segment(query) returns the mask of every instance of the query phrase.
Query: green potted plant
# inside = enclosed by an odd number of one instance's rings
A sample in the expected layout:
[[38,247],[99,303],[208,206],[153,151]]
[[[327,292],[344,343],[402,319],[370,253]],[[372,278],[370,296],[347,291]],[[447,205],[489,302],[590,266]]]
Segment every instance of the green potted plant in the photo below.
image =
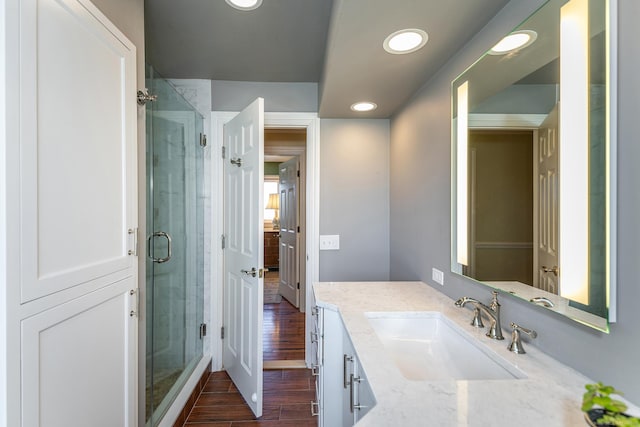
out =
[[587,384],[585,387],[587,391],[583,394],[582,410],[585,414],[585,418],[589,424],[594,427],[640,427],[640,419],[623,413],[627,410],[627,405],[622,401],[612,398],[611,395],[615,395],[622,396],[622,393],[611,386],[599,382],[594,384]]

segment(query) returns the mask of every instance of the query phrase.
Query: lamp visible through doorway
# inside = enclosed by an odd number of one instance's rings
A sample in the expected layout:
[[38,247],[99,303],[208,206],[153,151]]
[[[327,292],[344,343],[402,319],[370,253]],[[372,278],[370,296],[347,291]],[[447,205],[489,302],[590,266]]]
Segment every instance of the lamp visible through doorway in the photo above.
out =
[[275,193],[271,193],[273,194],[269,194],[269,197],[266,209],[273,209],[275,215],[272,222],[272,226],[274,230],[278,230],[280,227],[280,223],[278,215],[279,211],[279,194]]

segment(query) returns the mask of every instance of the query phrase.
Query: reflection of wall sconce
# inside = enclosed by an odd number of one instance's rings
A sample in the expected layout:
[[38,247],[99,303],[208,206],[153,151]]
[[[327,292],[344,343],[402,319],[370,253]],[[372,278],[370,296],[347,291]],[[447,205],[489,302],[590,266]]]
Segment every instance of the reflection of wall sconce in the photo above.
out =
[[274,218],[272,222],[273,229],[276,230],[280,228],[280,224],[278,216],[279,208],[279,194],[275,193],[271,193],[273,194],[269,194],[269,198],[267,204],[266,209],[273,209],[275,214]]
[[457,111],[456,134],[456,194],[457,198],[456,223],[456,240],[457,262],[462,265],[468,265],[468,155],[468,90],[469,82],[466,81],[457,88]]
[[571,0],[561,7],[560,34],[560,76],[559,133],[559,168],[561,172],[559,183],[560,202],[559,217],[559,248],[560,296],[585,304],[589,304],[589,201],[588,197],[589,177],[589,32],[588,1]]

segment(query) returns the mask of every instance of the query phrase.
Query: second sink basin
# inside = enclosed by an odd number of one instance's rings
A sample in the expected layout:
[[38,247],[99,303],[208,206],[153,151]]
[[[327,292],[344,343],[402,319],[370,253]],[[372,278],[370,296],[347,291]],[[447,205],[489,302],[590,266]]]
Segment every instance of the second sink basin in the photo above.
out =
[[372,312],[366,314],[375,332],[406,379],[418,381],[520,379],[527,377],[524,373],[504,359],[485,348],[472,337],[440,312]]

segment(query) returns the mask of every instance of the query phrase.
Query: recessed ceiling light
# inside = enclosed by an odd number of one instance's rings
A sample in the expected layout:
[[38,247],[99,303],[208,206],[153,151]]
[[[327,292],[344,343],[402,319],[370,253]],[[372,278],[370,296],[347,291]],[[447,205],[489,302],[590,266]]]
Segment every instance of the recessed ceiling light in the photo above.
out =
[[537,32],[530,30],[521,30],[510,34],[497,43],[488,53],[492,55],[504,55],[520,49],[522,49],[534,43],[537,38]]
[[383,46],[386,51],[393,54],[405,54],[417,51],[427,43],[428,39],[428,35],[425,31],[418,29],[403,29],[390,34],[384,41]]
[[262,0],[225,0],[227,4],[239,10],[246,11],[252,10],[258,8],[262,4]]
[[361,102],[355,103],[350,107],[352,111],[361,112],[365,112],[374,110],[377,108],[377,104],[376,104],[372,102],[364,101],[366,102]]

